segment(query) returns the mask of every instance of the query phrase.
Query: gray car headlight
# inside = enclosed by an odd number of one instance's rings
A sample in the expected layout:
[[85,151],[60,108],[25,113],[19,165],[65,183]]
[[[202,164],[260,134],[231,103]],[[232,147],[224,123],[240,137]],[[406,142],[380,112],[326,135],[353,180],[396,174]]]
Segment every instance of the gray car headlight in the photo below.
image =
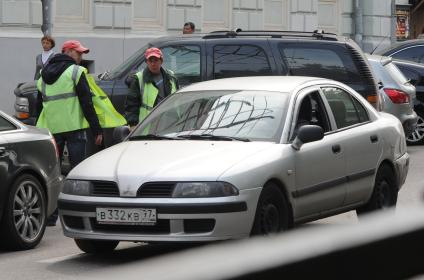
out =
[[180,182],[182,183],[177,183],[175,187],[173,192],[172,197],[177,198],[188,198],[211,197],[216,197],[235,196],[239,194],[239,192],[237,188],[230,184],[225,182]]
[[62,192],[65,194],[76,195],[85,196],[89,196],[91,192],[92,185],[90,181],[74,180],[66,179],[68,180],[65,180]]

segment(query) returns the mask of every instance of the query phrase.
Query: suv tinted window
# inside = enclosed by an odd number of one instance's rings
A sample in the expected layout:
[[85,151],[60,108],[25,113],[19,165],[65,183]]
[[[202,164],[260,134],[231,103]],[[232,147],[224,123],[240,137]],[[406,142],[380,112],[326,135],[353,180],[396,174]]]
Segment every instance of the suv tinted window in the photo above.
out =
[[298,44],[279,44],[280,53],[288,65],[290,75],[309,76],[313,76],[332,79],[342,82],[347,82],[351,83],[361,81],[357,70],[353,62],[350,57],[344,54],[347,50],[340,48],[341,56],[338,52],[339,50],[333,46],[325,45],[321,46],[316,44],[310,47]]
[[216,45],[213,50],[214,66],[214,79],[230,77],[251,76],[272,75],[272,71],[267,56],[262,48],[256,46],[242,45]]
[[334,117],[336,122],[337,128],[342,128],[363,122],[368,120],[368,117],[365,108],[357,101],[351,98],[350,94],[341,89],[332,87],[322,89],[325,96],[331,108]]
[[[169,70],[173,71],[178,80],[179,86],[185,86],[197,82],[201,82],[201,70],[200,55],[201,57],[200,47],[195,45],[177,45],[173,46],[168,46],[161,48],[164,57],[164,61],[162,66]],[[142,70],[147,67],[145,59],[140,65],[139,65],[134,73]]]
[[410,47],[399,51],[392,54],[391,56],[398,59],[402,59],[411,61],[420,62],[424,62],[424,46],[417,46],[415,47]]

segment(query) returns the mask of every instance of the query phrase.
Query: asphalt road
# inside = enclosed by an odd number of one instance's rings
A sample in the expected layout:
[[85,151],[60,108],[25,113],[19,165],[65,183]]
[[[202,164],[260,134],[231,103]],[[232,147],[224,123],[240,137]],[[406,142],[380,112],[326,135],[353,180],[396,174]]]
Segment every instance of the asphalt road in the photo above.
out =
[[[181,246],[150,245],[129,243],[121,243],[116,251],[110,255],[93,256],[82,253],[76,246],[72,240],[63,236],[59,222],[57,227],[48,227],[42,241],[38,247],[32,250],[19,252],[10,252],[0,251],[0,279],[4,280],[37,279],[84,279],[89,276],[95,275],[98,279],[102,278],[102,269],[142,260],[151,260],[171,252],[178,252],[189,248]],[[424,147],[413,146],[408,149],[411,157],[410,168],[406,183],[400,191],[398,201],[398,209],[422,203],[423,199],[424,181],[422,177],[424,168]],[[301,227],[336,226],[347,224],[358,223],[355,211],[350,212],[307,224]],[[143,279],[142,274],[139,279]]]

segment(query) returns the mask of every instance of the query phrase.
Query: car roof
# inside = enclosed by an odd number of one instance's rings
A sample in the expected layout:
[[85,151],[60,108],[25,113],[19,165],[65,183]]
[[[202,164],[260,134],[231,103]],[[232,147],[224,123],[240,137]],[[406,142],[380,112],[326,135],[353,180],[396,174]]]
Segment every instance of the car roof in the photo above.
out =
[[424,39],[413,39],[409,40],[397,42],[393,44],[387,48],[374,52],[377,54],[382,54],[391,53],[396,50],[404,47],[418,45],[424,45]]
[[214,90],[253,90],[268,91],[287,92],[291,92],[300,86],[310,82],[333,83],[338,83],[328,79],[312,77],[296,76],[252,76],[250,77],[240,77],[219,79],[196,83],[183,88],[179,92]]

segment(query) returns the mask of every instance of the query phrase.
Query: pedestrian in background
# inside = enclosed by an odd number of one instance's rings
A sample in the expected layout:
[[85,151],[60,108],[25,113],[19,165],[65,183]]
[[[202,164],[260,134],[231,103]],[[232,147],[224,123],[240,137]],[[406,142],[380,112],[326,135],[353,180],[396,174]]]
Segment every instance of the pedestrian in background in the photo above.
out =
[[[86,76],[87,71],[84,67],[80,66],[83,54],[89,53],[89,49],[84,47],[79,41],[73,40],[69,40],[64,43],[62,47],[62,53],[54,55],[50,62],[45,66],[41,72],[41,78],[37,80],[38,97],[37,119],[36,126],[49,129],[53,135],[57,144],[61,161],[62,161],[64,146],[67,146],[71,168],[75,167],[79,163],[86,158],[86,150],[87,140],[86,129],[90,128],[94,136],[96,145],[101,145],[103,140],[102,130],[92,102],[92,97]],[[57,218],[57,209],[54,214],[48,218],[48,226],[55,226]]]
[[40,72],[43,68],[50,60],[53,57],[54,53],[53,48],[55,47],[55,43],[54,39],[50,36],[46,35],[41,38],[41,44],[43,49],[42,53],[37,55],[36,58],[36,68],[34,76],[34,80],[38,80],[40,77]]
[[127,121],[130,126],[133,126],[142,121],[153,108],[161,101],[169,95],[175,92],[178,88],[178,82],[172,71],[166,69],[162,67],[163,61],[163,55],[160,49],[152,47],[146,50],[144,55],[147,63],[147,68],[136,73],[135,76],[130,85],[125,107],[125,113]]
[[183,34],[191,34],[195,32],[195,26],[193,22],[186,22],[183,27]]

